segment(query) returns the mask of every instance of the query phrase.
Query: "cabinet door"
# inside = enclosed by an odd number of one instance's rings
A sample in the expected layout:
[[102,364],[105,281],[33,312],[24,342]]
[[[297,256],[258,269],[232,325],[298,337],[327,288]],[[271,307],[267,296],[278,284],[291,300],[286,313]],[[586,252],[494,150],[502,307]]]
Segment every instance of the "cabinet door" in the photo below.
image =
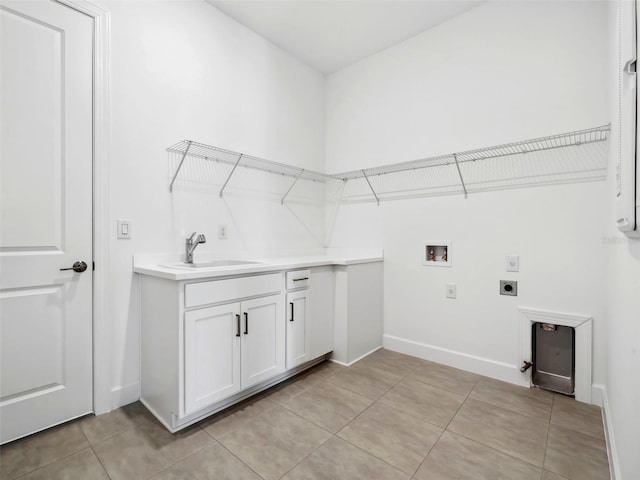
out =
[[311,360],[310,353],[310,333],[309,329],[310,309],[310,289],[298,291],[287,294],[286,333],[286,368],[289,369]]
[[240,303],[233,303],[226,305],[212,307],[185,313],[184,334],[185,358],[185,413],[190,413],[240,391],[241,386],[240,377]]
[[241,384],[243,389],[263,381],[284,371],[285,361],[285,353],[284,344],[285,332],[284,328],[283,295],[275,295],[267,297],[241,302],[241,308],[242,313]]

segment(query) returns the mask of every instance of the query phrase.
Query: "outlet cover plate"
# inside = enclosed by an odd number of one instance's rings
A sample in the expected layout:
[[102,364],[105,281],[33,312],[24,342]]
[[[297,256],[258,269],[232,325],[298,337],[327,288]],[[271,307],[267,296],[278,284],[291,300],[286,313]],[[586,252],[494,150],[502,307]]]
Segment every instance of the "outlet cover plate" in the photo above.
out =
[[446,287],[446,297],[449,298],[455,299],[457,295],[457,288],[456,284],[447,284]]
[[519,255],[508,255],[507,257],[506,255],[506,260],[505,267],[507,272],[518,272],[519,270]]
[[517,281],[505,280],[500,280],[500,295],[517,296]]

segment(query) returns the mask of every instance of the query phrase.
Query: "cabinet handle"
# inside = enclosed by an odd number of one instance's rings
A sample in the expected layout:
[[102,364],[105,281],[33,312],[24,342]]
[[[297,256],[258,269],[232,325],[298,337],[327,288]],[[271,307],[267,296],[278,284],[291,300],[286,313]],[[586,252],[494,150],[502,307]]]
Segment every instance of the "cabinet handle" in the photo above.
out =
[[291,281],[295,282],[300,281],[309,280],[309,277],[304,277],[302,278],[295,278]]
[[294,303],[292,302],[290,302],[291,310],[291,315],[290,322],[293,322],[294,320]]
[[241,328],[240,323],[240,314],[236,314],[237,326],[237,330],[236,337],[240,337],[241,336],[240,332]]
[[247,335],[248,333],[248,313],[246,312],[244,312],[245,322],[245,327],[244,334]]

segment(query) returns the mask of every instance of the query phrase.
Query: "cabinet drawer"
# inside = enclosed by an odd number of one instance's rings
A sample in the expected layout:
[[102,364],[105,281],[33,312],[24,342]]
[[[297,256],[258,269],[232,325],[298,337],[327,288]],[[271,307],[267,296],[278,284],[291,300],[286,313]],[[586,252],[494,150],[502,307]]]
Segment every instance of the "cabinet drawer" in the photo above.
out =
[[280,272],[274,274],[260,275],[188,284],[185,285],[185,308],[191,308],[204,305],[237,300],[239,299],[263,295],[279,293],[282,289],[282,276]]
[[301,288],[310,286],[311,270],[307,269],[303,270],[299,270],[286,272],[286,286],[287,290]]

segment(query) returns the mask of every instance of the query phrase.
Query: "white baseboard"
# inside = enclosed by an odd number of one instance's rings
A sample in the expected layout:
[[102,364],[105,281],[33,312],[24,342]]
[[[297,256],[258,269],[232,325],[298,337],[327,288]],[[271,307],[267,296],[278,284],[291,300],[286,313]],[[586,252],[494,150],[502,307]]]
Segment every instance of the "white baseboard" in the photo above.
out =
[[600,395],[603,419],[605,438],[609,463],[610,473],[611,480],[621,480],[620,467],[618,460],[617,450],[613,432],[613,428],[610,411],[606,387],[603,385],[594,385],[594,389],[597,387]]
[[343,366],[348,367],[356,363],[362,359],[370,355],[376,351],[384,347],[380,346],[375,348],[361,356],[348,363],[346,363],[332,358],[328,359],[333,362]]
[[496,379],[515,384],[520,385],[521,379],[519,368],[515,365],[505,363],[456,351],[393,336],[385,334],[383,337],[383,347],[387,349],[414,356],[431,361]]
[[112,387],[111,392],[111,406],[112,410],[116,409],[134,402],[140,399],[141,395],[141,387],[139,382],[137,382],[121,386]]

